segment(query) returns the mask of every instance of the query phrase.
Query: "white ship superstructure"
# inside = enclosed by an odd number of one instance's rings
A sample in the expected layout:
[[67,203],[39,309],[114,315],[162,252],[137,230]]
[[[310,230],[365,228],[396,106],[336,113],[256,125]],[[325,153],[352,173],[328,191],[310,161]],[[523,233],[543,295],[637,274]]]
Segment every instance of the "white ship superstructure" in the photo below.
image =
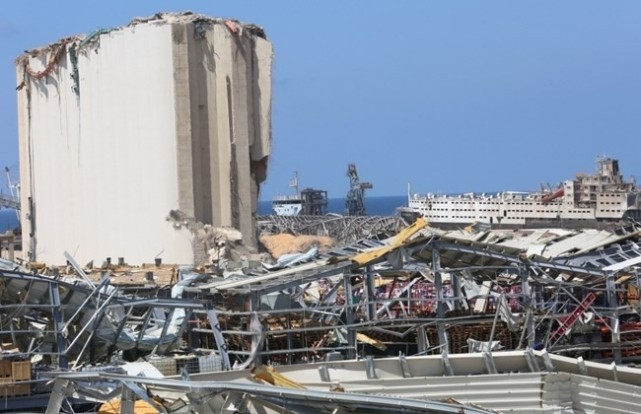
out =
[[295,171],[289,185],[294,190],[294,194],[288,195],[278,195],[273,198],[272,203],[272,208],[276,215],[283,216],[312,215],[323,215],[327,213],[327,207],[328,203],[326,191],[309,188],[308,187],[299,192],[298,175]]
[[529,192],[516,192],[510,191],[494,194],[480,194],[468,193],[454,196],[450,195],[408,195],[408,208],[402,211],[422,215],[435,224],[447,224],[480,223],[510,225],[523,225],[538,221],[558,221],[579,223],[583,221],[607,221],[641,218],[641,194],[634,181],[626,181],[620,173],[618,161],[610,158],[599,158],[596,175],[579,174],[572,180],[567,180],[556,190]]
[[294,216],[299,214],[302,210],[303,202],[299,195],[277,195],[272,202],[272,207],[274,211],[277,215],[286,216]]
[[294,190],[294,194],[288,195],[276,195],[272,201],[272,208],[277,215],[286,216],[295,216],[301,213],[303,205],[303,201],[298,186],[298,174],[296,170],[293,177],[290,181],[289,186]]

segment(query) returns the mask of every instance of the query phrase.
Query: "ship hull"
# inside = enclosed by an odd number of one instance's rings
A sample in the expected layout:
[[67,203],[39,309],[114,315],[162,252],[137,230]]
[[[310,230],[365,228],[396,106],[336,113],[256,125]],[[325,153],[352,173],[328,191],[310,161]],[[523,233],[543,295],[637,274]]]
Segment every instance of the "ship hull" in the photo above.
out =
[[578,174],[574,180],[568,180],[556,189],[536,192],[505,192],[491,195],[469,193],[453,196],[431,195],[408,195],[408,206],[401,209],[401,214],[410,219],[420,216],[424,217],[431,223],[440,227],[458,227],[475,223],[479,223],[502,228],[533,226],[593,227],[601,223],[609,223],[628,220],[641,220],[641,192],[634,181],[625,181],[619,172],[618,161],[610,159],[600,159],[597,173],[593,175]]

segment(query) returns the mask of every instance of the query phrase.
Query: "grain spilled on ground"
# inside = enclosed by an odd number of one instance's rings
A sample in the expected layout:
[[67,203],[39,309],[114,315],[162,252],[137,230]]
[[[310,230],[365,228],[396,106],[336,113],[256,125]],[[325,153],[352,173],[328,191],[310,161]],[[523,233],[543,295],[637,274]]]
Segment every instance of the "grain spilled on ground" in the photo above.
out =
[[273,235],[264,235],[260,237],[260,240],[271,255],[275,258],[288,253],[301,253],[305,252],[314,246],[317,246],[320,252],[326,252],[334,246],[334,242],[332,238],[324,236],[308,236],[306,235],[296,236],[289,234],[275,234]]

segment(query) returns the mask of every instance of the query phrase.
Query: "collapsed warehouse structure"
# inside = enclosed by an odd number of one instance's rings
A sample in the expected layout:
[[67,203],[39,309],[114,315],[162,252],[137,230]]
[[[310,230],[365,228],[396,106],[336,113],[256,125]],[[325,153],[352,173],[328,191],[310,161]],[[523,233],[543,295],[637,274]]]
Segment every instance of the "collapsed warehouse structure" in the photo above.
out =
[[[250,247],[254,246],[256,199],[270,152],[271,46],[258,26],[186,13],[157,15],[132,21],[128,26],[70,38],[27,53],[17,60],[22,194],[22,218],[28,267],[0,260],[0,409],[31,410],[45,406],[51,414],[86,404],[102,406],[101,412],[133,413],[140,403],[157,412],[338,413],[342,412],[481,413],[500,411],[542,412],[601,411],[634,412],[641,403],[641,371],[634,367],[641,355],[639,304],[640,228],[634,224],[610,230],[539,229],[511,231],[476,228],[446,232],[428,227],[422,219],[401,231],[398,217],[273,218],[257,224],[274,232],[328,234],[343,242],[327,252],[315,246],[305,252],[281,255],[268,262],[248,254],[225,254],[222,250],[239,248],[241,238]],[[59,246],[78,246],[61,267]]]
[[88,35],[68,37],[46,47],[28,51],[17,59],[18,113],[23,241],[28,260],[62,264],[62,249],[74,249],[76,258],[83,263],[108,257],[126,257],[130,263],[140,264],[158,257],[169,263],[199,264],[203,259],[191,244],[198,237],[169,216],[175,210],[208,226],[234,228],[242,232],[247,247],[256,247],[254,219],[260,182],[264,182],[271,142],[271,81],[272,47],[260,26],[188,13],[162,14],[133,20],[128,26],[100,30]]
[[[101,401],[116,398],[126,407],[143,394],[163,396],[159,411],[178,412],[200,406],[205,400],[217,407],[241,404],[246,412],[262,412],[255,407],[289,407],[290,412],[306,412],[298,404],[310,400],[319,411],[334,412],[327,407],[358,407],[359,397],[350,393],[401,394],[408,384],[426,377],[451,377],[454,388],[429,391],[433,401],[454,398],[469,411],[474,403],[496,410],[541,407],[541,412],[558,412],[565,407],[618,407],[621,413],[638,403],[640,371],[623,365],[637,364],[641,349],[638,291],[641,229],[634,224],[609,231],[544,229],[508,231],[473,229],[447,232],[427,227],[422,219],[391,238],[362,240],[321,254],[314,250],[271,263],[244,261],[203,269],[150,267],[143,269],[145,283],[130,285],[118,282],[134,274],[114,266],[91,277],[68,255],[71,266],[65,271],[41,270],[48,276],[6,266],[0,273],[3,299],[1,337],[8,350],[3,355],[20,363],[42,354],[34,367],[31,392],[41,391],[52,375],[58,378],[50,413],[66,400]],[[578,385],[556,399],[550,393],[508,403],[501,394],[465,393],[456,387],[489,386],[508,373],[509,381],[526,378],[532,389],[550,389],[569,378]],[[267,388],[243,383],[264,378],[255,371],[267,363],[293,378],[288,386],[305,387],[308,391],[283,391],[283,380],[274,381],[280,400]],[[133,378],[123,361],[145,361],[159,372],[153,379]],[[406,402],[416,412],[449,412],[458,408],[421,405],[412,399],[421,393],[416,389]],[[617,382],[626,384],[626,396],[611,397],[596,389],[622,387]],[[170,270],[172,277],[156,285],[153,273]],[[398,379],[393,388],[389,380],[375,386],[374,378],[386,378],[386,372]],[[110,385],[104,394],[89,392],[98,382]],[[157,377],[162,375],[191,381],[188,386]],[[477,375],[463,384],[455,378]],[[380,362],[374,357],[392,357],[392,362]],[[581,398],[581,393],[593,393],[590,401]],[[328,389],[343,389],[342,398]],[[401,403],[392,397],[385,404]],[[207,381],[232,381],[216,385]],[[337,376],[337,368],[348,370]],[[76,275],[67,281],[65,273]]]

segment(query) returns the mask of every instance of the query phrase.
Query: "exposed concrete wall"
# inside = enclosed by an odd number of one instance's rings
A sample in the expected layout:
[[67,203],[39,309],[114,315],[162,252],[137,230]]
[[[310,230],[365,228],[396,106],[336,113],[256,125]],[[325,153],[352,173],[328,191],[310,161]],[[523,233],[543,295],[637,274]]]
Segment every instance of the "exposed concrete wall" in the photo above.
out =
[[[257,188],[262,180],[270,146],[271,72],[271,46],[255,26],[191,15],[158,15],[83,41],[78,37],[20,57],[17,64],[19,88],[18,97],[24,244],[34,260],[58,263],[64,261],[62,254],[67,249],[81,262],[123,256],[130,263],[151,262],[158,254],[167,263],[193,263],[192,235],[183,228],[179,229],[166,219],[170,210],[180,210],[205,224],[234,227],[241,231],[246,245],[255,246],[254,221],[257,202]],[[72,76],[76,68],[80,79],[76,84]],[[73,48],[77,49],[77,64],[73,64]]]

